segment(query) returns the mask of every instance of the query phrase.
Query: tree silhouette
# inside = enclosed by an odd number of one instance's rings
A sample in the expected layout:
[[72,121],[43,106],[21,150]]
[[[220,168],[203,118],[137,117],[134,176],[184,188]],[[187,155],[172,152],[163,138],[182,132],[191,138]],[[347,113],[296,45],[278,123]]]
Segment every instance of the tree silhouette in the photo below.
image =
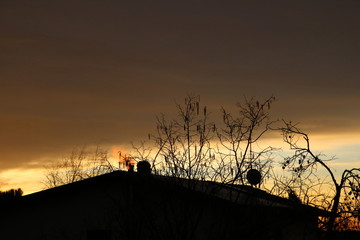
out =
[[293,123],[284,121],[285,126],[279,129],[282,131],[283,139],[290,147],[290,149],[294,150],[294,154],[284,159],[283,168],[289,168],[300,178],[305,174],[313,172],[316,167],[320,166],[325,169],[331,179],[335,192],[330,203],[330,205],[326,207],[330,210],[331,214],[325,223],[325,228],[329,231],[337,230],[343,226],[341,223],[351,217],[354,219],[359,219],[360,199],[360,168],[355,168],[344,170],[339,181],[335,176],[333,171],[329,166],[327,162],[329,160],[324,160],[320,154],[315,154],[311,148],[310,139],[307,133],[304,132]]
[[111,172],[114,170],[114,166],[108,161],[107,155],[107,151],[98,146],[92,151],[87,151],[85,147],[75,147],[71,152],[60,161],[56,162],[53,162],[46,167],[45,179],[43,182],[46,188],[50,188],[74,182],[84,179],[92,177]]
[[[272,161],[271,154],[274,149],[270,146],[262,149],[257,144],[270,129],[272,122],[269,115],[270,107],[276,97],[270,97],[262,101],[245,98],[243,103],[237,105],[237,113],[233,114],[223,108],[221,109],[222,121],[216,124],[210,120],[210,111],[200,103],[200,97],[188,95],[184,100],[183,104],[176,103],[177,113],[176,117],[170,120],[163,114],[157,117],[156,128],[156,134],[149,135],[149,139],[153,144],[153,148],[145,146],[143,141],[139,147],[135,147],[135,154],[131,157],[141,160],[141,156],[154,156],[150,160],[153,172],[157,174],[195,180],[205,180],[228,184],[251,184],[245,179],[249,170],[254,169],[261,173],[260,181],[263,182],[264,177],[269,174]],[[148,153],[155,149],[155,154]]]
[[[263,179],[269,172],[272,163],[269,155],[274,149],[270,146],[263,149],[259,148],[255,149],[254,146],[270,129],[271,124],[273,123],[270,119],[269,112],[271,105],[276,98],[272,96],[262,102],[254,99],[249,100],[245,98],[244,104],[238,103],[238,114],[234,115],[222,108],[223,126],[218,129],[217,134],[221,147],[218,152],[218,156],[222,161],[226,167],[226,169],[230,169],[230,177],[227,182],[230,183],[234,183],[247,184],[246,177],[247,172],[252,169],[255,169],[261,172]],[[229,173],[225,173],[225,177],[229,175]],[[220,174],[224,177],[224,172]]]
[[23,194],[23,192],[21,188],[17,188],[19,189],[12,189],[4,191],[0,191],[0,200],[4,200],[7,201],[16,199],[20,198]]
[[206,107],[201,106],[199,97],[188,96],[185,100],[185,104],[176,104],[178,112],[178,116],[175,120],[166,121],[164,114],[157,118],[156,134],[152,135],[151,137],[155,144],[157,151],[152,163],[155,173],[159,173],[165,175],[190,179],[198,179],[203,180],[210,176],[211,165],[215,158],[215,152],[211,145],[211,140],[214,138],[216,129],[215,124],[209,121],[209,114]]

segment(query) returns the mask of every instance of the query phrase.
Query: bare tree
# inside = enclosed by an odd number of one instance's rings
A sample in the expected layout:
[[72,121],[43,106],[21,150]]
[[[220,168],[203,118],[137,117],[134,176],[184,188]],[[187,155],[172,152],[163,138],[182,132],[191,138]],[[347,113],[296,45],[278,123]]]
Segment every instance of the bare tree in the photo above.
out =
[[97,146],[93,151],[88,151],[84,146],[74,148],[70,153],[61,160],[56,162],[53,162],[45,167],[45,179],[43,182],[45,188],[50,188],[74,182],[84,179],[96,176],[113,171],[115,167],[109,162],[107,155],[107,151],[103,150],[101,147]]
[[258,143],[265,133],[269,131],[272,123],[270,119],[269,112],[271,105],[276,98],[270,97],[262,102],[252,99],[245,99],[243,104],[238,103],[238,114],[234,115],[222,108],[221,112],[222,116],[222,125],[219,129],[213,121],[209,120],[209,113],[206,106],[201,106],[200,101],[200,97],[186,96],[184,104],[176,104],[177,110],[177,118],[170,120],[166,119],[164,115],[157,117],[156,134],[149,135],[149,139],[154,142],[156,152],[150,155],[151,148],[146,149],[144,142],[138,147],[134,147],[136,153],[131,156],[135,159],[139,158],[135,156],[154,156],[150,161],[154,172],[158,174],[189,179],[204,180],[214,181],[226,184],[248,184],[245,177],[249,169],[256,169],[260,171],[264,177],[269,176],[272,163],[272,158],[271,153],[275,150],[271,147],[261,148]]
[[[360,182],[360,168],[352,168],[343,172],[339,181],[335,176],[333,170],[328,166],[328,161],[333,159],[323,159],[323,155],[319,154],[315,154],[311,148],[310,139],[308,135],[300,129],[293,123],[284,121],[285,126],[279,129],[282,131],[283,139],[290,147],[290,149],[294,150],[294,154],[284,159],[283,168],[291,169],[291,171],[300,178],[307,174],[314,172],[319,166],[326,170],[326,171],[330,177],[334,191],[330,204],[326,207],[330,210],[331,214],[325,223],[327,231],[332,231],[338,229],[342,221],[351,218],[354,220],[359,218]],[[308,174],[306,178],[310,178]]]
[[200,97],[187,96],[184,105],[176,104],[178,112],[177,119],[166,121],[164,114],[157,118],[157,130],[156,134],[150,137],[154,140],[157,151],[153,160],[152,164],[156,173],[189,179],[199,179],[203,180],[209,177],[209,173],[210,167],[214,159],[214,151],[211,146],[211,141],[215,135],[216,128],[214,123],[208,121],[209,115],[206,106],[201,107],[200,102]]
[[[223,122],[224,126],[217,131],[217,136],[220,142],[219,156],[223,166],[231,172],[226,174],[229,183],[235,183],[246,184],[246,173],[251,169],[256,169],[261,172],[263,176],[268,175],[271,165],[271,159],[270,154],[274,149],[269,146],[265,148],[260,148],[258,144],[257,144],[264,134],[270,130],[270,125],[273,123],[270,119],[269,112],[271,105],[276,98],[272,96],[262,102],[252,99],[249,100],[245,98],[244,104],[238,104],[239,113],[235,117],[223,108],[222,109]],[[225,175],[223,171],[221,175]]]

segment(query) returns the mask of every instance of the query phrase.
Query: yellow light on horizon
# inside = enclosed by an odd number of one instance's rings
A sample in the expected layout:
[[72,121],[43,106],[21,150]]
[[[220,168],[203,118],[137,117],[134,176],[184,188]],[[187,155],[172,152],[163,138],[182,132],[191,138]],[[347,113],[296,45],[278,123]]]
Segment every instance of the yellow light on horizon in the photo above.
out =
[[25,195],[35,192],[43,190],[44,187],[42,183],[41,183],[44,178],[44,169],[34,169],[13,169],[7,170],[1,173],[0,174],[0,190],[4,190],[21,188]]

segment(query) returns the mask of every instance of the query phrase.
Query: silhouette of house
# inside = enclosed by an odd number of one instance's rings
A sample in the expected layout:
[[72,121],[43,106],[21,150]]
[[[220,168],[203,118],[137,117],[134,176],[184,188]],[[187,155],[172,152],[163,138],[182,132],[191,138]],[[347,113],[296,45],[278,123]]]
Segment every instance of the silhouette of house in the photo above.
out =
[[317,222],[318,216],[326,213],[315,208],[295,203],[289,200],[270,195],[263,191],[247,186],[239,186],[235,187],[208,182],[193,181],[153,175],[144,175],[134,172],[115,171],[111,173],[27,195],[4,207],[0,219],[1,239],[21,240],[30,239],[66,239],[89,240],[142,239],[270,239],[318,239]]

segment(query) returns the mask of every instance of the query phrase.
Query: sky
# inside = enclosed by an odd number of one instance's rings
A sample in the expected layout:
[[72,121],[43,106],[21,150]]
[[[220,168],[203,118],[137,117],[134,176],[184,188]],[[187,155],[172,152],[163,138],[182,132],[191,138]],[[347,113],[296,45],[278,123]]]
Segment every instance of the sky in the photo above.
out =
[[274,118],[287,119],[300,123],[315,141],[313,146],[319,151],[323,151],[338,158],[334,164],[339,169],[360,164],[360,30],[360,2],[353,0],[285,1],[279,0],[223,1],[207,0],[179,1],[53,0],[0,0],[0,189],[22,187],[26,193],[42,189],[39,182],[43,174],[43,166],[50,162],[58,160],[77,145],[128,146],[130,142],[143,140],[154,129],[156,116],[162,113],[169,114],[174,112],[175,101],[181,102],[189,94],[200,95],[202,103],[216,116],[221,106],[230,110],[245,97],[261,99],[274,95],[277,99],[270,112]]

